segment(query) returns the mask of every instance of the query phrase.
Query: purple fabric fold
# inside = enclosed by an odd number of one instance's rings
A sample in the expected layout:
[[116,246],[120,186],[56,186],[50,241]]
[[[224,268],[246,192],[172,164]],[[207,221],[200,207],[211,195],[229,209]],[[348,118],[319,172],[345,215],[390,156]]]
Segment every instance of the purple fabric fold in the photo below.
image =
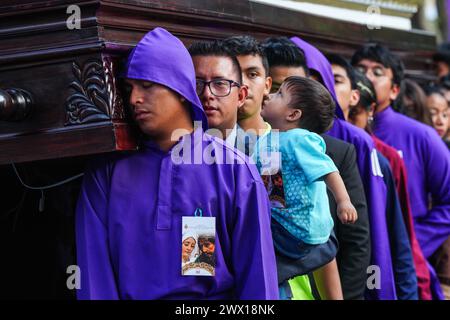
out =
[[316,48],[298,37],[294,37],[290,40],[304,51],[308,68],[315,71],[321,76],[322,84],[328,89],[336,104],[336,112],[337,118],[328,134],[334,137],[345,141],[354,145],[357,152],[358,167],[364,186],[368,208],[371,232],[371,264],[379,267],[381,284],[379,289],[367,290],[366,295],[367,299],[393,300],[397,299],[394,280],[393,267],[390,249],[388,231],[386,219],[386,187],[383,180],[374,143],[370,136],[363,130],[345,121],[341,108],[337,100],[334,87],[334,78],[331,66],[326,57]]

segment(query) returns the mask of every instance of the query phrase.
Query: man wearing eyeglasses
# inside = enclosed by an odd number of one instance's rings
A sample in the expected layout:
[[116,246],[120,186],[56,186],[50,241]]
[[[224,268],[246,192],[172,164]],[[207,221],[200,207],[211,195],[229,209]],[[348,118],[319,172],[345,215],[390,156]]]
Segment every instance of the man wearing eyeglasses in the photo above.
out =
[[[374,118],[374,133],[381,140],[397,149],[404,161],[408,172],[408,188],[416,234],[425,257],[429,258],[444,242],[450,234],[450,155],[445,145],[435,131],[431,128],[414,120],[394,111],[391,106],[399,94],[404,74],[404,66],[400,59],[389,51],[389,49],[378,44],[367,44],[355,52],[352,59],[352,64],[369,78],[374,86],[378,101]],[[443,295],[438,283],[434,270],[430,266],[430,273],[434,298],[443,299]]]
[[[278,298],[276,264],[270,226],[270,205],[264,185],[256,169],[243,155],[220,140],[204,133],[208,126],[203,107],[196,93],[195,71],[191,58],[184,44],[165,29],[157,28],[144,36],[128,57],[124,79],[128,90],[130,110],[141,134],[140,149],[135,152],[101,155],[90,163],[84,177],[76,212],[77,261],[81,271],[81,287],[77,293],[77,299],[227,299],[261,300]],[[186,274],[183,269],[183,235],[188,228],[187,220],[199,231],[208,225],[208,235],[214,235],[207,245],[198,239],[197,247],[210,256],[209,262],[216,267],[211,275]],[[237,98],[237,78],[225,73],[221,80],[205,85],[221,97]],[[216,154],[222,153],[225,158],[240,159],[238,163],[209,162],[204,156],[203,150],[211,150]],[[176,154],[189,155],[180,161]],[[201,162],[196,162],[199,152]],[[219,105],[210,103],[211,108]]]
[[199,42],[192,44],[189,49],[194,65],[196,76],[196,90],[205,111],[208,121],[209,127],[219,130],[222,138],[229,145],[235,148],[237,135],[237,119],[238,111],[244,104],[248,94],[248,90],[246,86],[242,84],[242,78],[241,71],[238,60],[229,54],[221,41],[215,41],[211,42]]

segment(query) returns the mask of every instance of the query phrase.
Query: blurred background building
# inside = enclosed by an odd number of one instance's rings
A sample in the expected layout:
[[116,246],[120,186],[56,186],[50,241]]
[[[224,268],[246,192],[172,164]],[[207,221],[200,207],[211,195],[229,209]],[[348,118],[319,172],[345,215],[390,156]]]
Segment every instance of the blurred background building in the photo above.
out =
[[318,0],[312,1],[290,0],[251,0],[253,1],[291,9],[300,11],[312,14],[361,24],[366,24],[372,28],[389,28],[403,30],[421,30],[435,34],[438,42],[446,41],[450,37],[447,14],[450,10],[450,0]]

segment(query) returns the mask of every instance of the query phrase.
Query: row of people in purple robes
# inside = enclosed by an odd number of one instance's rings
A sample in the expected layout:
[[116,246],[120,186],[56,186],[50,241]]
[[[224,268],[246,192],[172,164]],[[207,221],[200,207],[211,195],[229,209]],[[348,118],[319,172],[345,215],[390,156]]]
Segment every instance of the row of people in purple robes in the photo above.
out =
[[[128,57],[124,75],[127,96],[133,117],[141,132],[139,151],[102,155],[90,163],[85,175],[76,213],[77,260],[81,271],[81,286],[76,295],[81,299],[296,299],[293,278],[306,277],[311,285],[303,288],[319,299],[342,299],[404,300],[442,298],[442,293],[432,266],[425,261],[445,242],[450,233],[450,153],[434,130],[394,111],[390,106],[400,92],[403,74],[401,61],[386,48],[369,44],[356,52],[351,62],[372,82],[377,97],[373,130],[376,137],[397,150],[406,169],[410,213],[404,212],[391,165],[376,149],[375,137],[350,122],[349,108],[359,100],[352,89],[348,100],[345,92],[336,90],[339,81],[326,57],[315,47],[299,38],[270,38],[261,43],[249,36],[233,37],[223,41],[193,44],[188,51],[180,40],[162,28],[157,28],[144,36]],[[330,211],[334,224],[329,240],[314,249],[308,261],[286,259],[274,246],[272,212],[273,206],[264,182],[251,157],[256,142],[269,134],[276,123],[266,121],[261,115],[262,106],[288,77],[291,81],[297,77],[314,79],[325,87],[335,106],[335,117],[332,128],[322,136],[327,154],[335,163],[359,219],[353,224],[340,223],[341,208],[332,195],[328,195]],[[214,272],[209,275],[184,275],[181,269],[181,258],[200,248],[191,236],[192,249],[184,250],[183,221],[188,216],[200,223],[213,218],[215,231]],[[332,269],[319,279],[306,273],[324,267]],[[330,261],[338,262],[336,274]],[[340,245],[332,246],[334,237]]]

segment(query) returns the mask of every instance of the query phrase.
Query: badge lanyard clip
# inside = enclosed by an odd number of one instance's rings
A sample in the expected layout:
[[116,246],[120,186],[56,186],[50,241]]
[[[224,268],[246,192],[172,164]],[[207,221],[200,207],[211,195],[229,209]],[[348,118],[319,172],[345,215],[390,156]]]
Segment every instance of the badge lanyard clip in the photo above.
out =
[[203,216],[203,212],[201,208],[197,208],[194,213],[194,216],[197,217],[201,217]]

